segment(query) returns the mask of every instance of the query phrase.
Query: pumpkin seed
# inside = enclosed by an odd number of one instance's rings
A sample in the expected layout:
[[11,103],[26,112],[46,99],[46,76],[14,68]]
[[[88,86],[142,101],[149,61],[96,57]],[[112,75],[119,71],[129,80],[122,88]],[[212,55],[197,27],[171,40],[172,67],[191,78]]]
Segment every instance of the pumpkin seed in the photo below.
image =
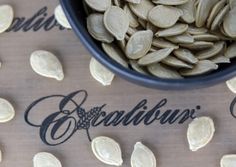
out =
[[210,61],[214,62],[216,64],[229,63],[230,63],[230,59],[221,54],[218,54],[218,55],[211,58],[210,57]]
[[212,23],[219,12],[223,9],[225,5],[227,0],[222,0],[220,1],[219,1],[216,3],[211,11],[209,16],[207,20],[207,28],[210,28]]
[[5,99],[1,98],[0,99],[0,111],[1,109],[0,116],[0,123],[3,123],[8,122],[14,118],[15,114],[15,112],[14,108],[10,102]]
[[130,8],[135,14],[135,15],[144,20],[147,20],[149,11],[154,7],[154,4],[149,0],[141,0],[141,2],[139,4],[129,3]]
[[141,143],[142,142],[138,142],[134,145],[134,149],[131,156],[131,167],[156,167],[156,159],[154,153],[146,146]]
[[178,49],[179,47],[179,46],[172,43],[162,38],[154,38],[152,42],[152,45],[159,48],[171,48]]
[[164,48],[166,49],[161,49],[157,51],[153,52],[150,53],[146,55],[140,59],[139,58],[138,64],[143,66],[146,65],[147,65],[159,62],[168,57],[174,49],[172,48]]
[[234,167],[236,164],[236,155],[234,154],[227,154],[229,155],[224,155],[221,159],[220,163],[221,167]]
[[215,129],[213,120],[209,117],[198,117],[200,118],[196,118],[189,124],[187,132],[187,137],[189,145],[190,150],[195,151],[196,151],[205,146],[211,141],[214,135]]
[[171,55],[166,58],[162,60],[162,63],[174,68],[183,68],[192,69],[193,67],[193,66],[186,63],[182,61]]
[[156,26],[162,28],[167,28],[171,27],[175,25],[179,18],[179,17],[183,15],[183,11],[182,10],[175,7],[160,5],[159,5],[155,7],[149,12],[148,17],[149,21]]
[[200,41],[196,41],[190,44],[180,44],[182,47],[187,48],[191,50],[195,50],[204,49],[210,48],[214,46],[214,43],[210,42]]
[[133,59],[138,59],[144,56],[150,50],[152,42],[153,34],[154,33],[150,30],[145,30],[147,31],[139,31],[132,35],[128,42],[126,46],[126,54],[128,58]]
[[224,49],[225,43],[226,42],[216,42],[214,46],[208,49],[201,51],[197,53],[196,52],[196,57],[201,60],[206,59],[207,59],[214,56],[218,54]]
[[0,164],[2,161],[2,151],[0,149]]
[[129,61],[132,68],[134,70],[142,74],[148,75],[148,73],[145,68],[139,65],[138,64],[135,60],[131,60]]
[[214,6],[218,1],[219,0],[199,0],[198,7],[197,5],[196,18],[196,26],[198,27],[202,27],[204,24],[205,26],[205,24],[210,13],[210,12]]
[[112,44],[110,44],[102,43],[102,47],[103,49],[107,54],[107,55],[118,63],[127,68],[128,68],[128,64],[126,60],[125,61],[125,57],[124,55],[121,51],[116,45]]
[[189,24],[194,23],[195,19],[195,5],[194,7],[195,0],[188,0],[188,2],[184,4],[178,6],[178,8],[180,8],[183,12],[183,16],[182,14],[181,18],[184,22],[189,23]]
[[30,63],[33,70],[38,74],[45,77],[52,78],[57,79],[55,80],[61,81],[64,79],[64,75],[62,65],[61,63],[55,55],[47,51],[41,50],[37,50],[32,53],[30,59]]
[[236,16],[236,8],[232,8],[234,9],[231,9],[224,19],[223,24],[224,30],[228,36],[233,37],[231,38],[236,38],[236,18],[235,20]]
[[175,56],[181,60],[191,64],[197,64],[198,60],[193,54],[190,50],[184,49],[179,49],[177,50],[176,50],[173,52]]
[[[105,12],[104,17],[104,24],[107,30],[118,40],[123,40],[125,37],[126,32],[128,31],[129,25],[129,18],[127,14],[120,8],[116,6],[112,6]],[[117,19],[114,19],[115,18]]]
[[189,25],[187,32],[188,33],[192,35],[198,35],[207,33],[209,31],[205,28],[201,28],[190,26]]
[[125,0],[128,2],[137,4],[141,3],[141,0]]
[[105,12],[111,5],[111,0],[98,0],[100,1],[94,0],[85,0],[85,1],[89,7],[90,7],[96,11],[101,12]]
[[157,64],[152,64],[148,66],[147,67],[148,71],[153,75],[160,78],[169,79],[180,79],[182,78],[180,74],[175,70],[160,63],[155,63]]
[[111,85],[112,82],[115,76],[115,75],[106,68],[96,60],[93,58],[91,58],[90,63],[90,72],[94,79],[101,83],[103,86],[107,86]]
[[187,32],[188,26],[189,25],[185,24],[178,23],[176,24],[172,27],[162,30],[158,31],[155,35],[155,36],[164,37],[174,36],[184,33],[186,30]]
[[166,37],[166,39],[174,43],[179,44],[192,44],[194,43],[194,39],[193,36],[189,35],[191,34],[186,33],[179,35],[170,37]]
[[157,4],[168,5],[181,5],[186,3],[190,0],[153,0],[153,3]]
[[211,25],[211,30],[216,30],[217,26],[218,28],[220,24],[221,26],[221,22],[222,23],[224,18],[227,13],[228,15],[228,13],[230,10],[230,6],[228,5],[226,5],[216,16],[214,20]]
[[133,28],[135,28],[139,26],[139,22],[136,20],[138,19],[133,13],[130,9],[128,5],[125,5],[124,7],[124,11],[125,11],[129,18],[129,26]]
[[203,60],[199,61],[192,69],[182,69],[180,70],[180,74],[183,76],[195,76],[203,74],[205,74],[214,70],[218,69],[218,65],[217,65],[211,61],[207,60]]
[[5,31],[9,28],[10,28],[11,25],[13,21],[14,17],[14,13],[13,8],[9,5],[1,5],[0,8],[0,33],[6,32]]
[[231,79],[227,81],[226,80],[226,84],[230,90],[234,93],[236,93],[236,77],[235,77]]
[[33,166],[36,167],[45,167],[45,165],[48,166],[58,167],[62,167],[61,163],[58,158],[56,158],[53,154],[45,152],[42,152],[38,153],[34,156],[33,161]]
[[226,57],[232,59],[230,58],[235,58],[236,56],[236,42],[232,43],[234,44],[229,45],[229,46],[226,50],[225,55]]
[[88,31],[92,37],[99,41],[104,42],[111,43],[114,39],[114,38],[106,29],[104,25],[103,20],[104,15],[103,14],[96,13],[89,15],[89,17],[87,19],[87,27]]
[[97,159],[106,164],[111,165],[117,166],[121,166],[123,162],[122,158],[121,151],[119,144],[114,140],[108,137],[102,136],[98,137],[95,137],[97,138],[93,139],[91,144],[92,150]]
[[208,41],[206,42],[219,41],[220,40],[219,36],[211,34],[205,33],[206,34],[193,35],[194,40],[199,41]]

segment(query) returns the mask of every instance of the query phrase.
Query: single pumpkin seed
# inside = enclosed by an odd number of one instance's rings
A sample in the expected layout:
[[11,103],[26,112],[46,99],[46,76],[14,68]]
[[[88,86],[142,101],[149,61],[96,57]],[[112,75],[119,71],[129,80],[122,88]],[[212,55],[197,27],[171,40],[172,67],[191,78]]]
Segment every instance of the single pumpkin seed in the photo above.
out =
[[188,2],[184,4],[178,6],[178,8],[180,8],[183,12],[183,16],[182,14],[181,18],[184,22],[189,23],[189,24],[194,23],[195,19],[195,5],[194,7],[195,0],[188,0]]
[[192,69],[182,69],[180,70],[180,74],[183,76],[195,76],[203,74],[205,74],[214,70],[218,69],[218,64],[217,66],[214,62],[207,60],[203,60],[199,61]]
[[5,31],[9,28],[10,28],[11,25],[13,21],[14,17],[14,12],[12,6],[8,5],[0,5],[0,33],[6,32]]
[[203,50],[197,53],[196,52],[196,57],[201,60],[206,59],[213,57],[218,54],[223,50],[225,46],[225,42],[218,42],[214,44],[211,48]]
[[236,56],[236,42],[232,43],[234,44],[229,45],[227,49],[226,50],[225,55],[226,57],[232,59],[230,58],[235,58]]
[[93,58],[91,58],[90,63],[90,72],[93,78],[99,82],[104,86],[108,86],[111,85],[112,82],[115,76],[115,75],[106,68],[96,60]]
[[125,0],[128,2],[132,3],[137,4],[141,3],[141,0]]
[[131,167],[156,167],[156,159],[154,153],[146,146],[141,143],[142,142],[138,142],[134,145],[134,149],[131,156]]
[[118,40],[123,40],[125,37],[126,32],[128,31],[129,25],[129,18],[127,14],[120,8],[116,6],[112,6],[105,12],[104,17],[104,24],[107,30]]
[[135,15],[144,20],[147,20],[148,18],[148,14],[150,10],[154,7],[154,4],[149,0],[141,0],[141,2],[139,4],[129,3],[130,8],[135,14]]
[[199,61],[198,60],[193,54],[190,50],[184,49],[178,49],[174,51],[173,54],[178,58],[181,60],[191,64],[195,64]]
[[93,139],[91,144],[92,150],[97,159],[104,163],[109,165],[120,166],[123,164],[122,155],[120,147],[118,143],[114,140],[108,137],[102,136],[101,136]]
[[167,67],[167,66],[160,63],[155,63],[157,64],[152,64],[148,66],[147,67],[148,71],[153,75],[160,78],[169,79],[181,79],[182,77],[176,70],[172,69],[169,67]]
[[114,38],[107,30],[104,25],[103,19],[104,15],[99,13],[93,13],[92,15],[91,13],[87,19],[87,27],[88,31],[92,37],[99,41],[104,42],[111,43],[114,39]]
[[1,109],[0,116],[0,123],[3,123],[8,122],[14,118],[15,114],[15,112],[14,108],[10,102],[5,99],[1,98],[0,99],[0,111]]
[[160,5],[159,5],[151,9],[148,15],[148,18],[151,23],[158,27],[163,28],[167,28],[171,27],[175,25],[179,18],[179,17],[183,15],[183,11],[180,9],[175,7]]
[[178,49],[179,47],[179,46],[172,43],[162,38],[153,38],[152,45],[159,48],[171,48]]
[[211,141],[214,135],[215,129],[213,120],[209,117],[198,117],[200,118],[196,118],[189,124],[187,132],[187,137],[189,145],[190,150],[192,151],[196,151],[205,146]]
[[208,41],[206,42],[219,41],[220,40],[219,36],[212,34],[204,33],[206,34],[193,35],[194,40],[197,41]]
[[227,87],[231,90],[229,91],[232,91],[234,93],[236,93],[236,77],[235,77],[231,79],[227,81],[226,82]]
[[105,52],[106,52],[108,56],[118,63],[127,68],[128,68],[128,64],[123,53],[122,52],[116,45],[112,44],[110,44],[102,43],[102,47]]
[[193,67],[193,66],[186,63],[185,62],[178,59],[172,55],[171,55],[166,58],[162,60],[162,63],[174,68],[181,68],[192,69]]
[[189,26],[187,32],[188,33],[192,35],[198,35],[207,33],[209,31],[207,29],[202,27],[202,28],[195,27],[191,26]]
[[195,50],[206,49],[210,48],[214,46],[214,43],[210,42],[200,41],[196,41],[190,44],[180,44],[182,47],[187,48],[191,50]]
[[172,27],[166,29],[160,30],[155,34],[155,36],[160,37],[166,37],[179,35],[185,32],[186,30],[187,32],[188,26],[187,24],[178,23],[176,24]]
[[179,44],[192,44],[194,43],[194,39],[193,36],[189,35],[191,34],[185,33],[183,34],[170,37],[166,37],[166,39],[174,43]]
[[224,30],[227,35],[233,38],[236,38],[236,18],[235,20],[236,16],[236,8],[232,8],[234,9],[231,9],[224,19],[223,24]]
[[33,166],[36,167],[43,167],[47,166],[56,167],[62,167],[60,160],[53,155],[53,154],[45,152],[42,152],[38,153],[34,156],[33,161]]
[[186,3],[190,0],[153,0],[153,3],[157,4],[166,5],[181,5]]
[[172,48],[164,48],[166,49],[161,49],[157,51],[153,52],[150,53],[146,55],[140,59],[139,58],[138,64],[142,66],[143,66],[159,62],[168,57],[174,49]]
[[90,7],[96,11],[100,12],[104,12],[110,7],[112,3],[111,4],[111,0],[98,0],[100,1],[96,0],[85,0],[85,1],[89,7]]
[[222,167],[235,167],[236,165],[236,155],[234,154],[227,154],[229,155],[225,155],[221,158],[220,165]]
[[218,54],[218,55],[211,58],[210,57],[210,61],[214,62],[216,64],[229,63],[230,63],[230,59],[221,54]]
[[52,78],[57,79],[55,80],[61,81],[64,79],[64,75],[62,65],[58,58],[53,54],[47,51],[41,50],[37,50],[32,53],[30,59],[30,63],[33,70],[38,74],[45,77]]
[[139,31],[132,35],[128,42],[126,46],[126,54],[128,58],[133,59],[138,59],[144,56],[150,50],[152,42],[153,34],[154,33],[150,30],[145,30],[147,31]]

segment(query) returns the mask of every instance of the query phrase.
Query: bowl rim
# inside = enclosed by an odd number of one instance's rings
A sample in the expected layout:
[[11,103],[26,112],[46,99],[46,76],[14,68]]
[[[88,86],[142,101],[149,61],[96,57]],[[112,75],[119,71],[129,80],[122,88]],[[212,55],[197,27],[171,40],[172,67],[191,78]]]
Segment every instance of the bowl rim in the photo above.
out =
[[145,75],[132,70],[126,68],[121,65],[107,56],[97,45],[91,37],[88,32],[86,28],[81,23],[76,15],[76,13],[73,9],[72,0],[60,0],[63,9],[68,20],[72,27],[72,29],[95,59],[117,75],[133,83],[150,88],[153,88],[165,90],[185,90],[202,88],[212,86],[236,76],[236,66],[231,65],[231,66],[224,69],[220,71],[215,72],[208,75],[199,76],[191,78],[183,79],[164,79],[156,77],[150,76]]

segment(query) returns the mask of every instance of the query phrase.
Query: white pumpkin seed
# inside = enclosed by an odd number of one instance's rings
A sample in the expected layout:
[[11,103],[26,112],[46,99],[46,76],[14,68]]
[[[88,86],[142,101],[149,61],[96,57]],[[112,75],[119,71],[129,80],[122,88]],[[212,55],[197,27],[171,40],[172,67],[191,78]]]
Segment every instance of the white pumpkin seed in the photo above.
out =
[[71,29],[71,26],[68,20],[67,19],[65,14],[61,6],[62,5],[58,5],[55,9],[54,14],[55,18],[60,25],[66,28]]
[[183,15],[183,11],[180,9],[175,7],[160,5],[159,5],[155,7],[149,12],[148,17],[149,21],[156,26],[162,28],[167,28],[171,27],[175,25],[179,18],[179,17]]
[[99,136],[101,137],[95,137],[97,138],[93,139],[91,144],[92,150],[97,159],[98,159],[102,162],[109,165],[119,166],[123,165],[121,164],[123,163],[121,150],[119,144],[114,140],[110,138],[103,136]]
[[120,8],[116,6],[112,6],[105,12],[104,17],[104,24],[107,30],[118,40],[123,40],[125,37],[125,35],[129,27],[129,18],[127,14]]
[[3,154],[2,156],[2,151],[0,149],[0,163],[2,162],[2,158]]
[[160,37],[166,37],[179,35],[185,32],[186,30],[187,32],[188,26],[189,25],[185,24],[178,23],[176,24],[172,27],[166,29],[160,30],[155,34],[155,36]]
[[192,151],[196,151],[205,146],[211,141],[214,135],[215,129],[213,120],[209,117],[198,117],[200,118],[196,118],[189,124],[187,132],[187,137],[189,145],[190,150]]
[[175,56],[181,60],[191,64],[197,64],[198,60],[193,54],[190,50],[184,49],[178,49],[173,52]]
[[188,2],[184,4],[178,6],[178,8],[180,8],[183,12],[183,16],[182,14],[181,19],[185,22],[190,24],[194,22],[195,20],[195,4],[194,6],[195,0],[188,0]]
[[157,51],[150,53],[146,55],[140,59],[139,58],[138,64],[143,66],[146,65],[147,65],[159,62],[168,57],[174,49],[172,48],[164,48],[166,49],[161,49]]
[[220,37],[216,35],[205,33],[206,34],[193,35],[194,40],[199,41],[208,41],[206,42],[219,41],[220,39]]
[[104,15],[103,14],[96,13],[89,15],[89,17],[87,19],[87,27],[88,31],[92,37],[99,41],[104,42],[111,43],[114,39],[114,38],[106,29],[104,25],[103,19]]
[[148,147],[144,145],[140,142],[137,142],[134,147],[134,149],[131,156],[131,167],[156,167],[156,159],[154,154]]
[[192,44],[194,43],[194,39],[193,36],[189,35],[191,34],[185,33],[184,34],[168,37],[166,37],[166,39],[174,43],[179,44]]
[[225,52],[225,55],[226,57],[232,59],[230,58],[235,58],[236,56],[236,42],[232,43],[234,44],[229,45]]
[[209,31],[207,29],[202,27],[202,28],[195,27],[191,26],[189,26],[187,32],[188,33],[192,35],[198,35],[207,33]]
[[144,20],[147,20],[148,18],[148,14],[150,10],[154,7],[155,7],[153,3],[149,0],[141,0],[141,2],[139,4],[129,3],[130,8],[135,14],[135,15]]
[[138,59],[144,56],[150,50],[152,42],[153,34],[154,33],[150,30],[145,30],[147,31],[139,31],[132,35],[128,42],[126,46],[126,54],[128,58],[133,59]]
[[200,60],[207,59],[214,56],[218,54],[223,50],[225,46],[225,42],[218,42],[214,44],[214,46],[208,49],[206,49],[197,53],[196,52],[196,57]]
[[236,77],[235,77],[231,79],[227,81],[226,80],[226,84],[230,90],[234,93],[236,93]]
[[218,54],[218,55],[211,58],[209,60],[215,63],[216,64],[230,63],[230,59],[221,54]]
[[227,154],[229,155],[224,155],[221,159],[220,163],[221,167],[235,167],[236,165],[236,155],[234,154]]
[[107,55],[118,63],[127,68],[128,68],[128,64],[126,60],[125,61],[125,57],[121,50],[115,45],[114,44],[110,44],[102,43],[102,47],[103,49],[107,54]]
[[200,41],[196,41],[190,44],[180,44],[182,47],[187,48],[191,50],[195,50],[206,49],[210,48],[214,46],[214,43],[210,42]]
[[1,5],[0,8],[0,33],[6,32],[5,31],[9,28],[10,28],[11,25],[13,21],[14,17],[14,13],[13,8],[9,5]]
[[33,166],[36,167],[46,167],[44,166],[53,167],[62,167],[61,163],[58,158],[56,158],[53,154],[45,152],[41,152],[39,153],[38,153],[34,156],[33,161]]
[[125,0],[128,2],[137,4],[141,3],[141,0]]
[[96,0],[85,0],[85,1],[89,7],[90,7],[96,11],[101,12],[105,12],[111,5],[111,0],[98,0],[100,1]]
[[236,16],[236,8],[233,8],[233,9],[229,11],[229,12],[224,19],[223,24],[224,30],[228,36],[233,37],[231,38],[236,38],[236,18],[235,20]]
[[106,68],[96,60],[93,58],[91,58],[90,63],[90,72],[93,78],[99,82],[104,86],[108,86],[111,85],[112,82],[115,76],[115,75]]
[[153,3],[157,4],[168,5],[181,5],[186,3],[190,0],[153,0]]
[[216,3],[211,11],[209,16],[207,20],[207,28],[210,28],[212,23],[217,15],[224,7],[227,1],[228,0],[222,0],[220,1],[219,1]]
[[193,67],[193,66],[186,63],[178,59],[172,55],[171,55],[166,58],[162,60],[162,63],[174,68],[181,68],[192,69]]
[[207,60],[203,60],[199,61],[192,69],[182,69],[180,70],[180,74],[183,76],[195,76],[208,73],[214,70],[218,69],[218,65],[217,65],[211,61]]
[[217,29],[221,24],[222,23],[224,18],[228,13],[230,10],[230,6],[228,5],[226,5],[216,16],[214,20],[211,25],[211,30],[213,31]]
[[32,68],[36,73],[45,77],[53,78],[59,81],[63,80],[64,79],[64,75],[61,63],[55,55],[47,51],[39,50],[32,52],[30,59],[30,63]]
[[1,109],[0,116],[0,123],[3,123],[8,122],[14,118],[15,116],[15,112],[14,108],[10,102],[5,99],[1,98],[0,99],[0,111]]
[[199,0],[198,7],[197,5],[196,18],[196,26],[198,27],[202,27],[204,24],[205,26],[205,24],[210,13],[210,12],[214,6],[218,1],[219,0]]
[[157,64],[152,64],[148,66],[147,67],[148,71],[153,75],[160,78],[169,79],[180,79],[182,78],[180,74],[175,70],[160,63],[155,63]]
[[153,38],[152,45],[159,48],[171,48],[178,49],[179,47],[179,46],[172,43],[162,38]]

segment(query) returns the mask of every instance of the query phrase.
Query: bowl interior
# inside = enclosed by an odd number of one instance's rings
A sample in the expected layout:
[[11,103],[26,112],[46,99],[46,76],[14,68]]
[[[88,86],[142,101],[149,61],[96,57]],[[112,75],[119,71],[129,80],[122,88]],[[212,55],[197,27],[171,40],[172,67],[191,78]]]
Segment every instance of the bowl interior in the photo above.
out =
[[105,54],[102,49],[100,43],[95,40],[91,37],[87,31],[86,26],[86,14],[84,10],[82,0],[78,1],[74,0],[61,0],[62,6],[68,19],[71,24],[74,31],[87,48],[97,60],[109,69],[121,77],[134,83],[144,86],[152,88],[165,89],[174,89],[178,90],[199,88],[206,87],[213,85],[231,78],[236,75],[236,60],[232,60],[231,64],[221,64],[219,69],[213,72],[208,74],[195,77],[174,80],[170,79],[163,79],[155,77],[143,75],[132,70],[124,68],[124,67],[114,61]]

